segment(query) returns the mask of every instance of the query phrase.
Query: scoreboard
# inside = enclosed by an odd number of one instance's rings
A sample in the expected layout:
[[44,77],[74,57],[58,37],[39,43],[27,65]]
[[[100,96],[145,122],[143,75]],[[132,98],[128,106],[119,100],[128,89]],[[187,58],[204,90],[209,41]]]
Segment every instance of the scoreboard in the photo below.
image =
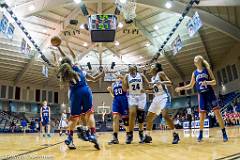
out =
[[91,38],[92,42],[112,42],[115,40],[115,36],[117,27],[117,17],[114,15],[109,14],[105,15],[95,14],[97,15],[90,15],[88,19],[89,30],[91,34]]

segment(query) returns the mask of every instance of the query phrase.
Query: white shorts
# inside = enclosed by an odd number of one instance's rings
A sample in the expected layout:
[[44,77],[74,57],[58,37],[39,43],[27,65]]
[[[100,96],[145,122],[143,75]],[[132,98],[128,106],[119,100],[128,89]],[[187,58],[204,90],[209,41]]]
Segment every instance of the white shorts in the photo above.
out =
[[156,114],[159,115],[163,109],[165,109],[169,107],[171,107],[171,99],[169,95],[165,94],[161,95],[159,95],[155,96],[150,106],[148,111]]
[[62,120],[61,120],[59,124],[59,127],[64,128],[68,127],[68,123],[66,121]]
[[140,94],[130,94],[128,95],[128,99],[129,107],[133,106],[137,106],[139,110],[140,109],[143,110],[145,109],[146,101],[146,94],[144,93]]

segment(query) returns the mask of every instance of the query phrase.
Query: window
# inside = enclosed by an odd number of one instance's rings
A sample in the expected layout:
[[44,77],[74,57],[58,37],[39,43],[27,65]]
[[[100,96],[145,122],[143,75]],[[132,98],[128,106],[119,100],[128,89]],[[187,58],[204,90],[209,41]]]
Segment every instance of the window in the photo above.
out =
[[230,81],[234,80],[233,79],[233,76],[231,70],[231,68],[228,64],[226,68],[229,80]]
[[42,93],[42,101],[47,100],[47,94],[46,90],[43,90]]
[[232,64],[232,69],[234,80],[238,79],[238,74],[237,69],[235,63],[233,66]]
[[227,78],[227,76],[226,71],[224,67],[222,70],[223,81],[225,85],[228,81]]
[[40,102],[40,90],[38,88],[35,92],[35,100],[36,102]]
[[220,87],[223,80],[222,79],[221,72],[219,71],[217,71],[218,86],[219,85]]
[[14,87],[10,86],[8,88],[8,99],[13,99],[13,88]]
[[54,92],[54,103],[58,104],[58,92]]
[[50,91],[48,93],[48,102],[51,103],[54,101],[52,100],[53,98],[53,93],[54,92]]
[[20,96],[21,92],[21,88],[20,87],[16,87],[15,90],[15,98],[16,100],[20,100],[21,94]]
[[3,85],[2,87],[1,85],[1,98],[6,98],[6,91],[7,87]]

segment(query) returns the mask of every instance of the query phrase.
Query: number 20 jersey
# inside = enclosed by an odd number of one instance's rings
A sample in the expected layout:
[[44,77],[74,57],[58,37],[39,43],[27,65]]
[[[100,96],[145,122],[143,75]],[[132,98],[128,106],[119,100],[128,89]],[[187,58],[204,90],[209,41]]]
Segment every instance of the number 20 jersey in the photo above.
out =
[[126,94],[127,93],[123,91],[122,86],[122,81],[116,81],[116,82],[112,84],[113,91],[114,93],[114,97],[121,96],[125,96]]
[[129,74],[128,73],[128,77],[129,91],[128,89],[129,93],[130,94],[141,94],[141,90],[143,89],[143,81],[142,77],[140,73],[137,73],[135,77],[134,77]]

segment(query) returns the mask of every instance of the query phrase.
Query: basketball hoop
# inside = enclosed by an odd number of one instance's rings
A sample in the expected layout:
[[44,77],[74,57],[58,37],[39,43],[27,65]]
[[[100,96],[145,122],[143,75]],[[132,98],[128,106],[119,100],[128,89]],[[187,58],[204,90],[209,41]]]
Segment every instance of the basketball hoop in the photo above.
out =
[[126,22],[131,22],[135,19],[136,15],[136,0],[115,0],[115,3],[118,9],[123,13],[123,17],[125,18]]
[[111,113],[111,109],[110,106],[97,106],[97,113],[102,115],[105,114],[110,114]]

